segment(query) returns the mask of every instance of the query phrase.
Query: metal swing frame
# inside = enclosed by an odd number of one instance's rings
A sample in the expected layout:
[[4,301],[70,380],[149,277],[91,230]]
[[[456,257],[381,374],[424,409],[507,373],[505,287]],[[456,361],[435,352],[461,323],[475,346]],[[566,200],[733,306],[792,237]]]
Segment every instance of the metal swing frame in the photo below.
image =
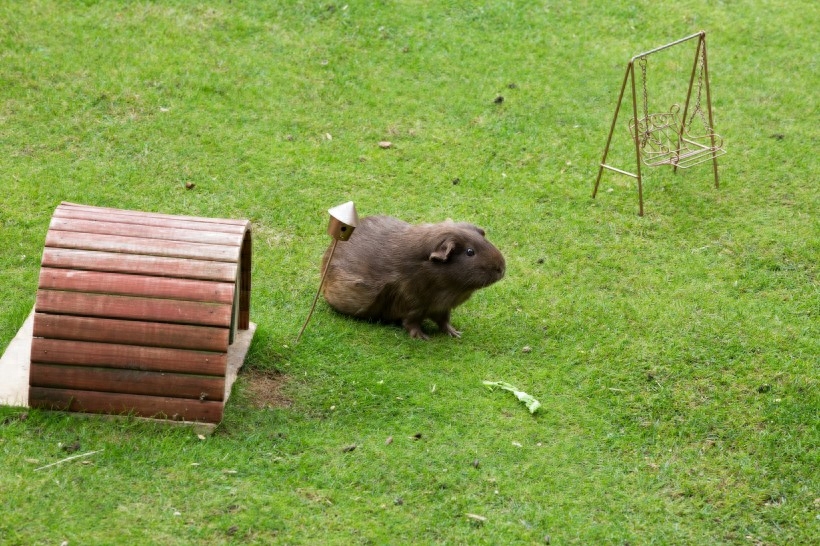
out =
[[[717,157],[725,153],[721,136],[714,133],[708,70],[705,30],[632,57],[627,66],[592,196],[596,197],[604,168],[637,179],[640,217],[644,214],[641,161],[650,166],[671,165],[676,173],[678,168],[686,168],[711,160],[713,165],[715,188],[719,186]],[[682,116],[678,118],[679,105],[673,105],[669,112],[648,114],[646,83],[646,58],[653,54],[696,38],[698,41]],[[629,125],[636,152],[636,174],[615,167],[606,163],[612,139],[626,88],[627,83],[631,83],[633,115]],[[642,70],[644,115],[639,120],[635,79],[635,64],[637,60]],[[707,132],[702,135],[690,135],[687,130],[698,112],[701,116]],[[696,105],[687,124],[687,118],[695,77],[699,67],[698,91]],[[700,104],[702,88],[706,89],[706,101],[707,121]]]

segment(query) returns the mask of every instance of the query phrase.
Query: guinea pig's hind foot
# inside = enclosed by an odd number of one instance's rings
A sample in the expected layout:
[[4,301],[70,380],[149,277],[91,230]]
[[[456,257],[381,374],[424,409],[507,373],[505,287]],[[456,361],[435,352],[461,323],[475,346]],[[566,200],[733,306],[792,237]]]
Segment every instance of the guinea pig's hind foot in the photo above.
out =
[[457,330],[448,322],[443,325],[439,325],[440,330],[444,332],[450,336],[456,338],[460,338],[462,333],[462,332]]

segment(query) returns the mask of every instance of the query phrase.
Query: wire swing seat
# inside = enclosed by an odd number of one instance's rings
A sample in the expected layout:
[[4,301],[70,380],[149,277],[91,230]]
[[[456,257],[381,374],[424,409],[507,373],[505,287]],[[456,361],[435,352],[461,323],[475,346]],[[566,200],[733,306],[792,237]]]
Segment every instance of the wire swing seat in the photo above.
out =
[[629,124],[630,134],[640,142],[641,156],[644,164],[651,167],[666,165],[684,169],[710,160],[715,157],[725,154],[722,137],[714,132],[691,136],[686,126],[682,126],[679,117],[680,106],[674,103],[668,112],[650,114],[638,120],[637,129],[633,119]]
[[[705,31],[701,31],[676,41],[632,57],[627,66],[605,148],[594,187],[592,198],[596,197],[604,169],[635,178],[637,182],[639,202],[639,215],[644,216],[641,163],[651,167],[669,165],[676,169],[684,169],[712,160],[715,186],[719,187],[717,157],[726,153],[721,136],[714,132],[708,72]],[[699,39],[690,77],[687,94],[682,114],[678,104],[673,104],[667,112],[649,113],[647,85],[647,58],[653,54],[695,38]],[[635,174],[606,163],[618,117],[627,86],[631,81],[632,117],[629,123],[629,132],[635,147],[636,169]],[[643,116],[639,118],[635,70],[636,60],[641,69],[643,100]],[[694,105],[690,112],[690,105],[697,74],[697,90]],[[700,119],[699,125],[704,128],[696,133],[693,128],[696,116]],[[705,109],[700,100],[705,89]]]
[[[702,109],[701,100],[704,83],[705,49],[699,45],[698,52],[693,69],[692,80],[694,80],[694,71],[699,66],[697,92],[695,106],[686,124],[687,111],[679,118],[680,105],[674,103],[667,112],[649,114],[647,83],[647,55],[640,56],[639,63],[641,70],[643,98],[643,117],[639,119],[633,118],[628,125],[634,140],[638,143],[644,163],[649,166],[671,165],[677,168],[687,168],[709,160],[725,153],[722,138],[714,132]],[[689,131],[698,113],[702,122],[704,133],[700,135],[691,135]],[[692,83],[691,81],[685,109],[688,109]]]

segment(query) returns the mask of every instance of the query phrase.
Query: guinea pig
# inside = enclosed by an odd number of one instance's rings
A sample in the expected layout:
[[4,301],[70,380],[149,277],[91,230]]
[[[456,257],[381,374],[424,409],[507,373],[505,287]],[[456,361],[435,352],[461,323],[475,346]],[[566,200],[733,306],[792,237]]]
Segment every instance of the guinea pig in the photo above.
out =
[[325,252],[322,262],[323,272],[326,268],[323,296],[330,306],[342,313],[356,317],[387,322],[400,322],[412,338],[429,339],[422,329],[422,322],[429,317],[443,333],[459,338],[462,334],[450,324],[451,311],[470,297],[474,291],[499,281],[505,274],[505,261],[500,251],[486,239],[484,230],[469,223],[457,223],[450,220],[441,223],[413,225],[389,216],[369,216],[361,219],[349,239],[338,243],[328,266],[332,245]]

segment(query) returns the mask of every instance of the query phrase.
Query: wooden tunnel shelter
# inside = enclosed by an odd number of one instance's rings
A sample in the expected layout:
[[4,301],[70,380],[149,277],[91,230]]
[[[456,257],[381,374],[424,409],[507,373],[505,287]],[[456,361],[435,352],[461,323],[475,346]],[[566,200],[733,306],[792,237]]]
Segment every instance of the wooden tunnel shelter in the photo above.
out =
[[225,402],[227,354],[237,330],[248,330],[251,280],[251,233],[249,221],[168,215],[61,203],[54,212],[45,242],[35,308],[29,386],[29,404],[34,407],[93,413],[125,414],[218,424],[222,417]]

